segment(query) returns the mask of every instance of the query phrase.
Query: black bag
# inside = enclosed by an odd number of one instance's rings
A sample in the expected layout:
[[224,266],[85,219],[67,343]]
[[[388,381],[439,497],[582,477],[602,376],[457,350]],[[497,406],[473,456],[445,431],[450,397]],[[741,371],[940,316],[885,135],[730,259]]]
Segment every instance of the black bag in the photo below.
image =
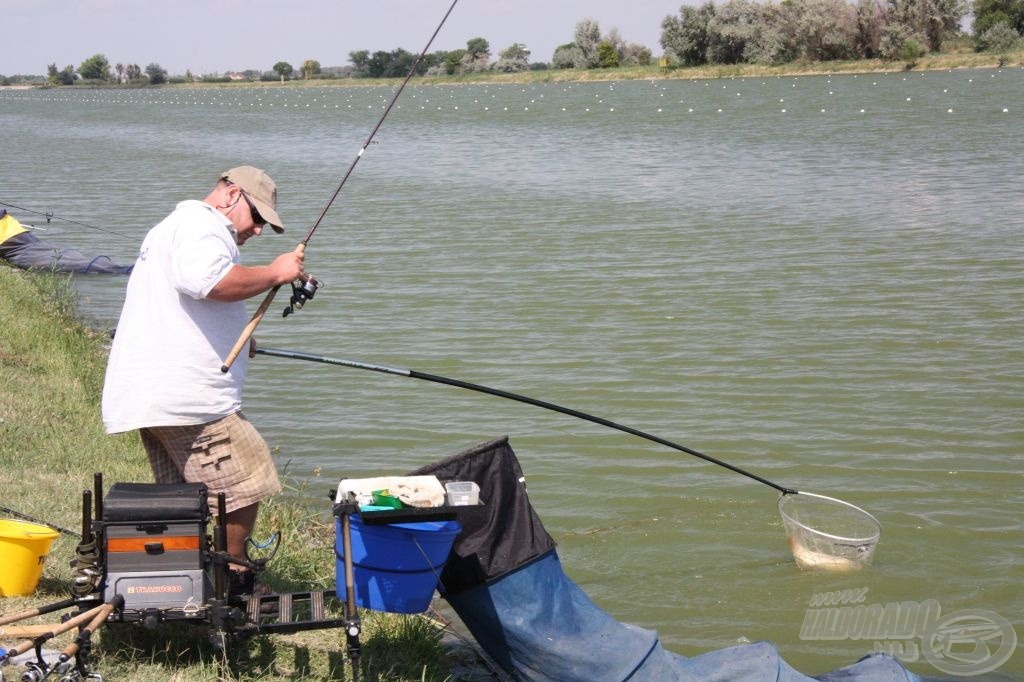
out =
[[131,522],[173,520],[207,520],[209,516],[208,495],[207,485],[200,483],[179,483],[169,484],[147,483],[114,483],[103,503],[103,522]]

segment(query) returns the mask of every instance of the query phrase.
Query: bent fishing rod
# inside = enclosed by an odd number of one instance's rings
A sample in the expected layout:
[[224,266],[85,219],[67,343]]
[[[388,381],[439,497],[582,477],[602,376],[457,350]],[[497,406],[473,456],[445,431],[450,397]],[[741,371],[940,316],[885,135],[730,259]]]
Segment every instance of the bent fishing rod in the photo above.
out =
[[[453,0],[451,4],[425,46],[414,61],[406,76],[394,93],[376,124],[373,128],[305,237],[295,249],[299,253],[303,252],[362,157],[371,143],[409,81],[414,76],[432,44],[459,0]],[[275,285],[268,293],[252,317],[221,366],[221,372],[226,373],[242,350],[246,346],[265,314],[281,285]],[[293,292],[289,306],[284,309],[284,316],[288,316],[296,308],[301,308],[305,302],[313,297],[320,284],[314,277],[308,275],[292,283]]]
[[256,354],[314,362],[365,370],[417,379],[465,389],[508,399],[564,414],[633,435],[691,455],[752,479],[775,489],[784,495],[799,494],[797,490],[785,487],[716,458],[652,434],[600,417],[567,407],[507,391],[469,382],[414,370],[366,363],[350,360],[332,358],[296,351],[268,348],[256,348]]

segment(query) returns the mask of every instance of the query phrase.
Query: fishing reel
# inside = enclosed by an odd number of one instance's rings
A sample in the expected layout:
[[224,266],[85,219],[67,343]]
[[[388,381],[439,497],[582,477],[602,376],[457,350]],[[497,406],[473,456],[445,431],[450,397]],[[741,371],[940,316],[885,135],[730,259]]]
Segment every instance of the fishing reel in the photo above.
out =
[[323,284],[311,275],[305,275],[291,282],[292,292],[289,304],[283,311],[282,317],[286,317],[295,312],[296,309],[301,309],[307,300],[311,300],[314,296],[316,292]]

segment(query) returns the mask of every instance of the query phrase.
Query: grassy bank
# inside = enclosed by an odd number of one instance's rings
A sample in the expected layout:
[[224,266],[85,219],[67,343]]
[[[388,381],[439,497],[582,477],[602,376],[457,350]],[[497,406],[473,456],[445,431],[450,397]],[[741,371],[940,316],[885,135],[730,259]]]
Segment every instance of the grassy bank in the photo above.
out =
[[[5,474],[0,478],[0,517],[13,518],[14,512],[75,532],[80,531],[81,491],[92,487],[93,472],[103,472],[105,488],[118,481],[152,481],[152,475],[137,435],[106,436],[98,411],[109,338],[86,327],[76,317],[74,296],[67,276],[35,275],[0,265],[0,372],[0,460]],[[108,679],[144,682],[227,680],[351,680],[345,657],[345,637],[339,629],[253,638],[233,648],[230,660],[224,660],[208,643],[203,625],[162,626],[154,633],[124,624],[103,628],[94,647],[96,669]],[[438,621],[419,616],[403,616],[361,611],[363,679],[381,682],[457,680],[452,665],[463,665],[445,645]],[[278,592],[329,588],[334,585],[334,528],[328,520],[297,502],[304,496],[287,492],[261,507],[259,527],[282,532],[281,548],[266,572],[266,582]],[[55,542],[34,596],[0,598],[0,614],[5,615],[64,599],[70,594],[71,566],[78,538],[63,531]],[[73,632],[46,644],[44,648],[60,650],[73,639]],[[25,620],[17,625],[58,622],[56,615]],[[10,646],[19,640],[0,639],[0,646]],[[286,471],[282,482],[290,486]]]

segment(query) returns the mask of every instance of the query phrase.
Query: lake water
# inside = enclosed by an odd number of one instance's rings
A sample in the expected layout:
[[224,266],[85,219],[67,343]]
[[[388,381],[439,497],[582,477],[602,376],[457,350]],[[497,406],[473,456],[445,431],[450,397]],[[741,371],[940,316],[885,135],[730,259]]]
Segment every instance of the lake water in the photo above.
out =
[[[526,473],[534,506],[556,540],[567,572],[596,602],[619,620],[658,630],[667,649],[687,655],[763,638],[776,642],[787,661],[811,675],[854,662],[876,642],[801,636],[801,626],[817,594],[867,589],[862,604],[937,601],[944,613],[985,610],[1009,620],[1024,639],[1024,345],[1024,68],[993,70],[720,80],[513,85],[409,86],[309,244],[306,268],[326,285],[302,311],[282,320],[283,290],[256,335],[267,346],[414,369],[513,391],[610,419],[707,453],[787,487],[841,498],[875,513],[884,529],[872,568],[856,573],[801,572],[791,559],[771,488],[682,453],[596,425],[514,402],[405,378],[265,356],[252,361],[245,410],[273,447],[280,468],[301,480],[328,515],[327,491],[341,478],[401,473],[507,433]],[[244,248],[246,263],[264,262],[304,238],[378,119],[390,88],[254,88],[0,92],[4,158],[0,200],[85,224],[51,221],[43,238],[130,262],[144,234],[183,198],[203,198],[220,171],[244,162],[267,168],[278,182],[286,236],[267,234]],[[103,326],[114,326],[126,280],[81,278],[81,310]],[[1024,646],[998,671],[1024,677]],[[910,652],[923,644],[918,632],[897,642]],[[921,656],[911,669],[933,675],[941,672]]]

